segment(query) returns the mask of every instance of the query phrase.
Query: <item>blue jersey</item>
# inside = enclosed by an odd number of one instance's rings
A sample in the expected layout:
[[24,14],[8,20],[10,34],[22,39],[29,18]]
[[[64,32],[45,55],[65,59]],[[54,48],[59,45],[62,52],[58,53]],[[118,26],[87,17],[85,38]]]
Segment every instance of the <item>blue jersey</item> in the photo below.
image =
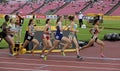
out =
[[55,37],[57,40],[61,40],[63,36],[63,32],[61,31],[62,25],[61,21],[60,23],[59,21],[58,24],[56,27],[57,31],[56,29]]

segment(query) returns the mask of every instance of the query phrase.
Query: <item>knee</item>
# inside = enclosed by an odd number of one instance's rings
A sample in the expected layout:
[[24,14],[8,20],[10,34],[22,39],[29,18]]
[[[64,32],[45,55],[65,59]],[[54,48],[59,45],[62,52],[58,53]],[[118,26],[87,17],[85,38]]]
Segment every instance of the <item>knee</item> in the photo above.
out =
[[56,48],[54,47],[50,48],[52,49]]
[[13,47],[14,47],[15,43],[14,42],[10,42],[9,45]]
[[68,40],[67,43],[69,45],[73,42],[70,40]]
[[71,43],[72,42],[68,41],[68,45],[71,45]]
[[39,42],[36,42],[36,45],[39,46]]

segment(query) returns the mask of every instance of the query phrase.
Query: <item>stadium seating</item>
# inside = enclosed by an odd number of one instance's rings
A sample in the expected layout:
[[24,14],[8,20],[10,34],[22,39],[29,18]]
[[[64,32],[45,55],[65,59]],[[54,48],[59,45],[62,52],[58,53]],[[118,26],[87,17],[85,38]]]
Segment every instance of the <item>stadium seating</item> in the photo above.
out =
[[62,1],[54,1],[52,2],[47,3],[49,4],[45,4],[45,6],[44,6],[39,10],[36,12],[35,11],[35,15],[36,13],[39,14],[45,14],[47,11],[56,9],[56,8],[61,6],[65,3]]
[[23,7],[25,8],[21,8],[21,9],[17,11],[23,12],[25,15],[28,14],[37,8],[41,5],[42,5],[42,3],[40,4],[32,3],[28,3],[28,4]]
[[113,12],[112,13],[111,15],[113,16],[117,16],[120,15],[120,7],[118,8]]
[[112,8],[115,4],[111,5],[111,1],[106,1],[108,0],[104,1],[103,3],[103,1],[96,3],[93,4],[93,7],[91,7],[86,10],[85,10],[84,14],[91,13],[100,13],[104,14]]
[[9,14],[16,9],[23,5],[23,3],[17,3],[13,4],[5,3],[7,4],[2,3],[4,4],[0,4],[0,13],[3,14]]
[[57,12],[56,14],[58,15],[62,15],[75,14],[77,12],[79,12],[83,7],[84,9],[85,4],[84,6],[85,2],[83,1],[77,0],[73,2],[72,2],[62,9]]
[[[71,15],[71,14],[73,15],[77,13],[81,10],[86,6],[86,0],[79,0],[71,1],[71,3],[70,3],[64,7],[62,8],[61,9],[60,7],[65,4],[64,0],[61,0],[57,1],[52,1],[48,3],[47,3],[42,7],[34,12],[33,14],[47,14],[45,13],[49,11],[52,10],[50,11],[60,8],[56,13],[58,15]],[[21,6],[25,4],[26,3],[18,3],[20,2],[12,3],[7,2],[9,3],[0,3],[0,14],[9,14],[13,12],[14,10],[19,9],[15,12],[19,12],[17,11],[21,12],[26,15],[27,14],[28,14],[41,6],[42,6],[42,5],[44,2],[44,0],[40,0],[40,1],[36,3],[34,2],[29,2],[22,8]],[[95,2],[94,1],[93,6],[91,6],[84,11],[83,10],[83,14],[92,13],[100,13],[105,14],[107,12],[116,5],[119,0],[115,0],[117,1],[113,3],[112,0],[103,0],[101,1],[99,0],[99,2]],[[119,11],[120,9],[120,7],[114,11],[111,15],[120,15]]]

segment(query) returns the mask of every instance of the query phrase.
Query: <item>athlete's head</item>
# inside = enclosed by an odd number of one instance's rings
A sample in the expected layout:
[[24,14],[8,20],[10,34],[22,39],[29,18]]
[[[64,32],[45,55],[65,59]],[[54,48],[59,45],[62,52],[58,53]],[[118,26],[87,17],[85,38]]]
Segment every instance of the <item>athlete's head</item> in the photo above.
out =
[[10,22],[12,25],[14,22],[14,21],[11,17]]
[[17,12],[16,14],[17,16],[21,16],[22,12]]
[[46,19],[46,24],[50,23],[50,19]]
[[34,20],[32,18],[31,20],[30,18],[28,26],[29,25],[34,24]]
[[71,21],[74,21],[75,17],[74,16],[70,16],[67,18]]
[[95,19],[93,23],[93,25],[97,25],[95,24],[99,25],[99,20],[97,19]]
[[16,14],[18,17],[20,13],[18,12]]
[[5,15],[5,17],[4,18],[6,22],[8,22],[10,18],[10,16],[9,15]]
[[63,17],[64,16],[59,16],[57,19],[56,24],[60,21],[62,21]]

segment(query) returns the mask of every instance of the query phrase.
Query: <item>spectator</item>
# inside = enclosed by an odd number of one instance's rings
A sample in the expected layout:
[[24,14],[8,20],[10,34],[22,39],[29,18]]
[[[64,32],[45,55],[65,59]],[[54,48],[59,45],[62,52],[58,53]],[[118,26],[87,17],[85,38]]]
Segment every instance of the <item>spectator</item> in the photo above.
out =
[[80,12],[78,16],[79,22],[79,27],[81,27],[83,23],[83,17],[84,15]]

